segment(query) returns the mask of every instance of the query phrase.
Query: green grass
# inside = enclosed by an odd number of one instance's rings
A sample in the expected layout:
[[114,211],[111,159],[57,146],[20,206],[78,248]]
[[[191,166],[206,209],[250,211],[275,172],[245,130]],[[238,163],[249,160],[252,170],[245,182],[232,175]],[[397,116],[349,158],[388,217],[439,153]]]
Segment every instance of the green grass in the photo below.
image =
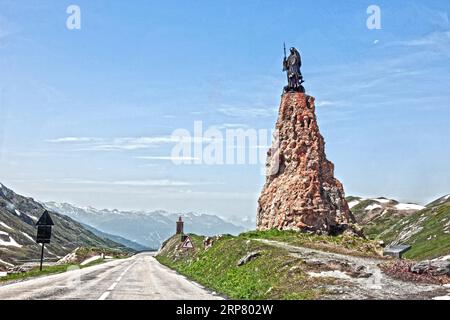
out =
[[[224,294],[233,299],[261,299],[278,298],[283,299],[285,295],[295,293],[300,297],[312,299],[320,293],[312,288],[306,288],[302,285],[303,273],[297,273],[292,277],[287,277],[286,270],[300,263],[299,259],[294,259],[278,249],[253,241],[247,242],[246,239],[227,236],[219,240],[207,251],[201,249],[202,238],[193,235],[196,251],[191,253],[182,252],[176,257],[176,247],[178,240],[173,238],[168,244],[165,252],[157,257],[158,261],[172,268],[207,287]],[[238,268],[237,262],[248,253],[254,251],[261,251],[261,256]],[[293,291],[287,291],[284,286],[291,286]]]
[[[36,277],[49,275],[54,274],[62,273],[68,271],[68,268],[79,268],[81,269],[96,265],[106,261],[103,259],[99,259],[87,264],[82,266],[76,263],[71,264],[67,264],[48,266],[44,266],[42,271],[39,270],[39,267],[35,267],[29,271],[22,273],[10,274],[4,277],[0,277],[0,283],[4,282],[24,280]],[[111,256],[116,259],[126,258],[130,254],[115,249],[103,248],[85,247],[81,247],[77,252],[78,261],[83,261],[93,256],[102,254]]]
[[420,231],[405,239],[402,243],[411,245],[412,249],[403,256],[406,258],[415,260],[430,259],[450,254],[450,234],[444,232],[444,225],[450,221],[450,203],[449,202],[432,208],[428,208],[417,212],[411,216],[400,220],[391,228],[380,234],[380,238],[387,243],[394,241],[401,233],[409,229],[413,226],[419,226],[422,228]]
[[61,273],[67,271],[67,268],[71,265],[60,265],[56,266],[49,266],[43,267],[42,273],[39,269],[39,267],[36,267],[27,272],[23,273],[10,274],[4,277],[0,277],[0,282],[6,282],[20,280],[24,280],[30,278],[47,275]]
[[330,236],[296,232],[297,231],[281,231],[274,229],[267,231],[252,231],[239,235],[245,239],[265,239],[283,242],[293,245],[302,246],[321,250],[358,256],[375,257],[379,257],[381,253],[379,246],[374,242],[370,240],[351,236],[339,235],[341,236]]
[[387,230],[392,226],[399,222],[402,218],[403,217],[397,216],[396,216],[388,212],[388,213],[385,214],[376,218],[370,222],[365,225],[364,226],[363,231],[364,229],[364,234],[370,239],[379,239],[379,235],[386,230]]
[[44,266],[42,271],[39,270],[39,267],[35,267],[28,272],[11,274],[0,278],[0,282],[20,281],[25,280],[32,278],[62,273],[75,268],[81,269],[96,265],[104,262],[104,259],[100,259],[83,266],[74,264],[66,264],[50,266]]
[[[203,237],[191,235],[196,249],[187,251],[180,248],[180,241],[179,236],[174,237],[169,240],[156,258],[161,263],[215,291],[222,293],[232,299],[290,299],[299,300],[320,298],[325,292],[324,285],[334,281],[329,278],[316,278],[312,279],[306,274],[310,269],[301,259],[291,256],[286,250],[265,244],[254,240],[261,239],[267,239],[296,244],[305,244],[319,239],[329,245],[343,243],[349,244],[349,239],[302,234],[297,232],[272,230],[264,232],[247,232],[237,237],[225,236],[215,241],[213,246],[207,250],[203,249]],[[260,252],[261,256],[238,268],[237,262],[249,253],[255,251]],[[357,238],[352,246],[356,248],[363,248],[356,243],[370,243],[369,241]]]

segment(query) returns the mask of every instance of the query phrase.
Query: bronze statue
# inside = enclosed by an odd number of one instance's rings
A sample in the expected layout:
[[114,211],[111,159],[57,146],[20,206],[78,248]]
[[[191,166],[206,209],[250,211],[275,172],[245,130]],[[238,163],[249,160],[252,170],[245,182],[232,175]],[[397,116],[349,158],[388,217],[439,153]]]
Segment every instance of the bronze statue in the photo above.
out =
[[300,69],[302,64],[301,60],[301,56],[297,49],[293,47],[290,49],[290,53],[289,57],[286,57],[286,48],[284,47],[285,56],[283,62],[283,71],[287,71],[288,85],[284,89],[285,92],[293,91],[300,92],[304,92],[304,87],[303,89],[302,83],[304,82],[302,74]]

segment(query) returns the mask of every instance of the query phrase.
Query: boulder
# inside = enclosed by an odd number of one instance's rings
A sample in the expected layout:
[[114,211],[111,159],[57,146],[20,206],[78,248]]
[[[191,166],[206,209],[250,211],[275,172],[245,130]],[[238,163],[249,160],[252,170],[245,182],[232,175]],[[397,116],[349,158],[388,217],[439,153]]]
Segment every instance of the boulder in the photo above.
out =
[[252,260],[253,260],[261,255],[261,252],[252,252],[246,255],[246,256],[242,258],[238,261],[237,266],[242,266],[246,264]]
[[450,276],[450,262],[448,261],[436,260],[429,261],[431,260],[426,260],[417,263],[411,266],[410,271],[414,273],[421,274],[429,274],[435,276],[443,276],[445,275]]

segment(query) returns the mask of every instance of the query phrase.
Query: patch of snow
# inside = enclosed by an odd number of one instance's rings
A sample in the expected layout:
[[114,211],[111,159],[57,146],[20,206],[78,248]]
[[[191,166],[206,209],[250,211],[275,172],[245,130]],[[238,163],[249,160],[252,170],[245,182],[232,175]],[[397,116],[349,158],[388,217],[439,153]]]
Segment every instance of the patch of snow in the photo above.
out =
[[390,202],[392,200],[387,199],[383,199],[379,198],[377,199],[373,199],[373,200],[383,204],[386,204]]
[[95,261],[100,260],[98,259],[102,259],[102,256],[94,256],[90,258],[83,261],[80,265],[83,266]]
[[33,220],[37,222],[38,220],[38,218],[28,214],[26,215],[31,218]]
[[450,255],[446,255],[448,256],[444,256],[431,260],[434,261],[445,261],[450,260]]
[[381,209],[382,207],[381,205],[377,204],[373,204],[368,206],[365,208],[366,211],[370,211],[376,209]]
[[9,241],[5,241],[0,238],[0,246],[8,246],[21,248],[23,246],[19,244],[7,233],[2,231],[0,231],[1,236],[2,235],[5,235],[9,237]]
[[312,277],[329,277],[341,279],[351,279],[351,277],[344,273],[344,272],[336,270],[332,270],[334,271],[323,271],[319,273],[313,272],[308,272],[308,275]]
[[35,242],[35,238],[34,240],[31,236],[24,232],[21,232],[25,237],[33,242]]
[[58,256],[52,252],[46,247],[44,247],[47,252],[51,255],[58,257],[60,256]]
[[354,200],[348,203],[350,209],[359,204],[361,202],[358,200]]
[[0,258],[0,263],[1,263],[8,266],[13,267],[14,265],[5,261],[1,259]]
[[401,204],[398,204],[394,207],[398,210],[422,210],[426,207],[414,204],[413,204],[399,203]]
[[3,222],[0,222],[0,225],[7,229],[11,230],[15,230]]
[[7,276],[7,272],[0,272],[0,277],[6,277]]
[[21,216],[21,212],[19,210],[15,209],[15,212],[17,216]]

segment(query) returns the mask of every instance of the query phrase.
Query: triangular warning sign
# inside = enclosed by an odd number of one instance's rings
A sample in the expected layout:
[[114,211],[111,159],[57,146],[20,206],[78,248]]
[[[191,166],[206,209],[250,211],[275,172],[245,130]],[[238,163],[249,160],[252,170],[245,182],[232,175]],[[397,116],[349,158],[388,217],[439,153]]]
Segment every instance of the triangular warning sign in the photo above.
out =
[[193,249],[194,247],[192,242],[189,236],[187,236],[182,246],[182,248],[189,249]]

